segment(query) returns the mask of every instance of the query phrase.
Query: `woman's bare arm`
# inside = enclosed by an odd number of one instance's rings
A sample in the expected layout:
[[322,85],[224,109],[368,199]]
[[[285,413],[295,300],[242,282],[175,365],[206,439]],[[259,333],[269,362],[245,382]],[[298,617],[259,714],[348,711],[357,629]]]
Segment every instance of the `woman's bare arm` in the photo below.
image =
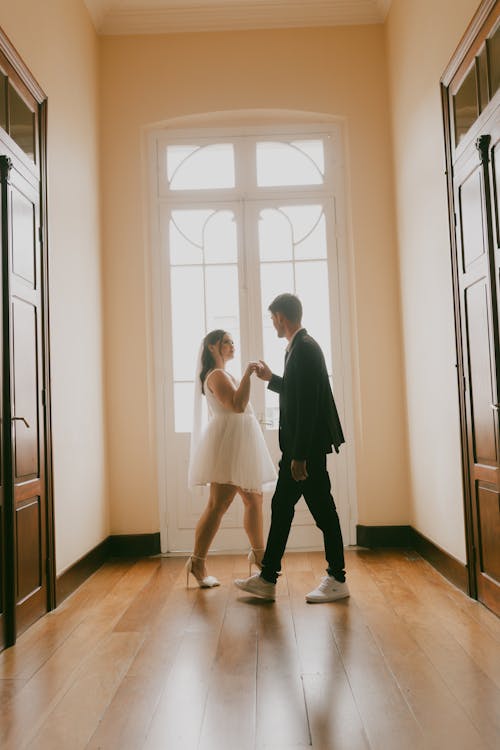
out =
[[216,397],[222,405],[236,413],[240,413],[244,412],[248,403],[250,395],[250,381],[251,375],[257,368],[257,363],[249,363],[243,375],[239,387],[235,385],[229,374],[222,370],[215,370],[207,376],[206,385]]

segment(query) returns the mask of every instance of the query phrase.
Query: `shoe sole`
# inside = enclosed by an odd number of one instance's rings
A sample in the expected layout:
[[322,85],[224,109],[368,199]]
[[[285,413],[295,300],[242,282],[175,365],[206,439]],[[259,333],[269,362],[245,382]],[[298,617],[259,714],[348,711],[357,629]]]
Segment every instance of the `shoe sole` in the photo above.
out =
[[341,596],[333,598],[325,598],[311,599],[306,596],[305,598],[307,603],[329,603],[347,598],[349,598],[350,594],[346,594]]

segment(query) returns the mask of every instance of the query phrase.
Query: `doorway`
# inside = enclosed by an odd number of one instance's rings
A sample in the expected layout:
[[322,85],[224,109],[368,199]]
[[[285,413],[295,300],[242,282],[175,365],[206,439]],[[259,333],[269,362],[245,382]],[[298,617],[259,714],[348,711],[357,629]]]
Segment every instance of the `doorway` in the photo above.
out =
[[462,430],[462,447],[469,584],[470,594],[500,615],[500,272],[500,219],[498,199],[500,166],[500,3],[486,0],[481,5],[462,43],[442,79],[452,251],[454,286],[458,375]]
[[[199,344],[206,332],[219,327],[229,331],[236,342],[235,376],[248,360],[264,358],[275,372],[282,373],[285,344],[275,334],[267,307],[277,294],[287,290],[298,294],[304,305],[304,325],[319,342],[325,354],[341,418],[349,436],[353,434],[351,418],[348,304],[343,303],[348,288],[344,252],[343,142],[341,125],[322,126],[239,129],[230,130],[156,131],[150,137],[153,241],[152,268],[155,340],[156,398],[162,553],[184,553],[191,550],[196,523],[207,500],[208,488],[187,489],[187,477],[195,369]],[[345,543],[353,543],[356,518],[353,461],[353,443],[338,455],[329,457],[329,467]],[[277,397],[256,380],[252,387],[251,401],[276,464],[279,456],[277,428],[279,415]],[[214,546],[218,552],[242,551],[248,546],[242,523],[243,505],[235,501],[225,516]],[[297,507],[288,549],[320,549],[322,540],[302,500]],[[269,523],[271,490],[264,493],[265,524]]]
[[18,635],[54,606],[53,518],[51,497],[50,422],[48,376],[49,369],[45,200],[45,96],[0,31],[0,169],[2,326],[0,339],[2,354],[1,380],[2,384],[1,412],[0,531],[1,589],[0,602],[0,647],[13,645]]

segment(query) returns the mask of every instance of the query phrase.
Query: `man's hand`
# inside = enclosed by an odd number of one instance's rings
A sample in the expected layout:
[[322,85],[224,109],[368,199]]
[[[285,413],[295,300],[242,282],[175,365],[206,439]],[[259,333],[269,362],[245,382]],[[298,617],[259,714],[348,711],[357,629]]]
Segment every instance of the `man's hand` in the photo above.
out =
[[254,372],[258,374],[260,367],[261,367],[260,362],[254,361],[250,361],[247,366],[245,372],[245,374],[247,374],[251,376]]
[[298,460],[292,459],[291,464],[291,472],[292,476],[295,481],[302,481],[307,479],[308,475],[306,465],[306,460]]
[[256,373],[259,378],[264,381],[270,381],[272,376],[272,372],[268,365],[263,361],[259,359],[259,366]]

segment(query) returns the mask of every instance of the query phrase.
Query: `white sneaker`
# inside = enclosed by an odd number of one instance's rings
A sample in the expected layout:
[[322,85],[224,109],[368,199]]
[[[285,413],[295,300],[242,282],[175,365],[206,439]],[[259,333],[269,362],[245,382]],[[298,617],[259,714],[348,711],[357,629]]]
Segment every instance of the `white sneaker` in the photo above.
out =
[[260,574],[255,574],[245,579],[236,579],[234,582],[236,586],[246,592],[258,597],[272,601],[275,601],[275,596],[276,584],[267,581],[260,576]]
[[344,598],[349,597],[350,593],[346,582],[338,582],[333,576],[326,575],[322,580],[318,587],[306,595],[306,601],[313,603],[325,602],[329,602]]

